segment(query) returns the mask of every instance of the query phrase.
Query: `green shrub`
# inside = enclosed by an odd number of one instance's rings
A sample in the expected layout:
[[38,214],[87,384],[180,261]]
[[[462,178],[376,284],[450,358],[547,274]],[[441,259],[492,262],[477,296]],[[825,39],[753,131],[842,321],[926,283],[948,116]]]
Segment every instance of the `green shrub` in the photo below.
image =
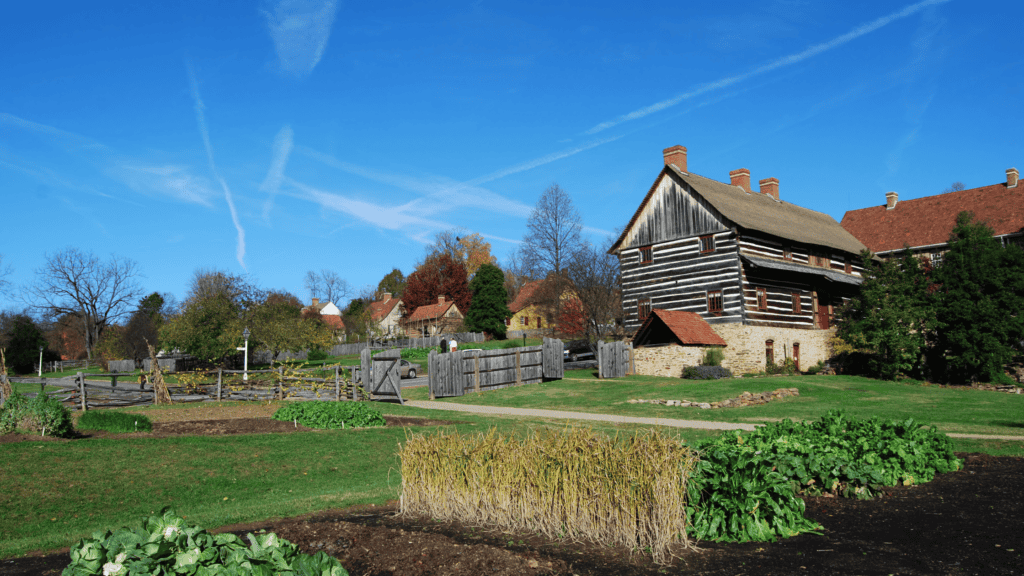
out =
[[293,403],[280,408],[271,417],[276,420],[287,421],[294,421],[310,428],[325,429],[334,429],[354,427],[381,427],[386,425],[386,421],[378,409],[367,403],[357,402],[342,402],[309,401]]
[[329,356],[327,352],[322,350],[310,350],[307,355],[307,361],[322,361],[326,360]]
[[418,348],[405,348],[401,350],[401,358],[405,359],[416,358],[421,358],[429,356],[429,352],[436,349],[433,347],[420,347]]
[[146,415],[109,411],[91,410],[82,414],[77,423],[79,430],[102,430],[117,433],[148,432],[152,430],[152,422]]
[[721,364],[724,359],[724,353],[721,347],[713,347],[706,350],[703,359],[702,364],[705,366],[721,366]]
[[819,360],[819,362],[812,366],[807,369],[806,373],[809,375],[814,375],[824,370],[825,364],[823,360]]
[[228,533],[214,535],[195,525],[189,525],[172,511],[165,509],[160,516],[152,516],[143,520],[142,526],[134,529],[123,527],[114,532],[94,532],[92,537],[81,540],[70,550],[71,564],[62,572],[62,576],[108,576],[193,574],[213,576],[233,576],[287,574],[326,576],[348,576],[347,572],[337,560],[321,552],[311,556],[300,552],[297,546],[273,533],[247,534],[248,545],[238,536]]
[[[847,417],[842,411],[832,410],[819,420],[805,423],[788,420],[763,426],[744,437],[738,432],[707,440],[699,445],[703,461],[694,477],[701,494],[690,498],[691,535],[710,540],[747,540],[763,534],[771,538],[812,529],[812,525],[802,521],[803,503],[792,496],[828,493],[844,497],[871,498],[884,486],[919,484],[930,481],[935,474],[958,470],[963,464],[953,453],[951,439],[932,428],[923,427],[912,419],[884,422],[876,418],[863,420]],[[779,485],[780,479],[789,489]],[[799,510],[801,517],[793,515]]]
[[795,375],[798,371],[795,362],[792,358],[787,358],[778,364],[770,363],[766,363],[765,373],[768,375]]
[[41,433],[59,437],[70,437],[74,432],[70,411],[54,398],[42,393],[31,399],[19,393],[13,393],[0,410],[0,433],[8,433],[18,430]]

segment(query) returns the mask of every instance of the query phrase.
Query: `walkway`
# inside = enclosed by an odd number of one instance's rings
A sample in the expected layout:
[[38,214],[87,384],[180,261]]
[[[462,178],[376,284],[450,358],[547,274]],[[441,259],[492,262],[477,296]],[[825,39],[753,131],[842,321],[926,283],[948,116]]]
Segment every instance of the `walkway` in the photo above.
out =
[[[668,427],[715,430],[754,430],[757,426],[752,424],[717,422],[659,418],[651,418],[540,409],[530,409],[460,404],[432,401],[415,401],[407,400],[406,405],[418,408],[487,414],[595,421],[663,426]],[[1024,442],[1024,436],[987,435],[952,433],[947,433],[948,437],[970,439],[1016,441]]]

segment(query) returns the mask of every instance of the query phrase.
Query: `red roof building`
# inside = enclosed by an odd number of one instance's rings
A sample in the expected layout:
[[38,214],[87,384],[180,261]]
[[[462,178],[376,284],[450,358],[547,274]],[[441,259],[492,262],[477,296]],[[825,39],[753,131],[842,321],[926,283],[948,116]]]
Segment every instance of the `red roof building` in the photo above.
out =
[[654,309],[634,336],[633,343],[635,347],[654,345],[676,344],[686,346],[726,346],[727,342],[713,330],[711,326],[697,313],[684,311],[674,311],[659,309]]
[[430,336],[443,333],[457,332],[462,323],[463,315],[453,301],[447,301],[445,296],[439,296],[436,304],[425,305],[417,307],[413,313],[409,315],[405,322],[406,332],[419,334],[423,336]]
[[895,191],[886,194],[886,204],[846,212],[840,224],[877,255],[887,257],[908,247],[917,253],[928,254],[934,259],[945,251],[958,214],[964,211],[973,212],[976,221],[982,222],[994,230],[994,235],[1005,241],[1022,242],[1024,238],[1024,185],[1020,185],[1017,168],[1006,170],[1007,181],[996,184],[901,201]]

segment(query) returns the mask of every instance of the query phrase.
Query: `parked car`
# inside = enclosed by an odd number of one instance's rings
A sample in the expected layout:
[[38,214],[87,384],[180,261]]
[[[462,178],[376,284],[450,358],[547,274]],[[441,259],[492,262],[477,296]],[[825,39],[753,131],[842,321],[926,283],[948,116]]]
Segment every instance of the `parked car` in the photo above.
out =
[[401,378],[416,378],[418,372],[421,367],[420,363],[411,363],[405,359],[401,360],[399,365]]
[[563,359],[567,362],[575,362],[582,358],[595,358],[595,353],[590,349],[591,344],[586,340],[574,340],[563,343]]

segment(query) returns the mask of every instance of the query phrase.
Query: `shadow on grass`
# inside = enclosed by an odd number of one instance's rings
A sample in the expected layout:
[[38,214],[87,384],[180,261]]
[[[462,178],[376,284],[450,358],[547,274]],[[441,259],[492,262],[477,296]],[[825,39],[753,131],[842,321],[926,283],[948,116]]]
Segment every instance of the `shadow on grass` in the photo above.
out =
[[1012,428],[1024,428],[1024,422],[997,421],[992,421],[991,424],[995,426],[1007,427]]

